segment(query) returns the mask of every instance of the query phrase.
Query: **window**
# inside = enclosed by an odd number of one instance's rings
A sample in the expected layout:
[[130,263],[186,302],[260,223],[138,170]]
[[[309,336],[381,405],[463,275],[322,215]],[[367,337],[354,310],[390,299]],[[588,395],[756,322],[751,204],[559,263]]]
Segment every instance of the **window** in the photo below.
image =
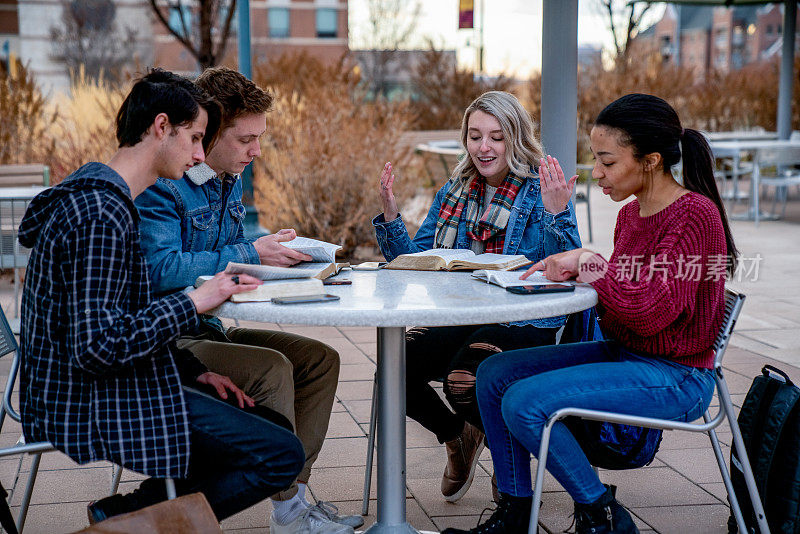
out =
[[290,16],[288,8],[269,8],[268,12],[269,36],[275,38],[286,38],[290,36]]
[[337,37],[338,21],[337,22],[338,14],[336,9],[326,8],[316,9],[316,20],[317,38],[333,38]]
[[191,7],[182,5],[179,7],[170,7],[169,18],[169,28],[175,33],[185,38],[190,37],[192,26],[192,16]]

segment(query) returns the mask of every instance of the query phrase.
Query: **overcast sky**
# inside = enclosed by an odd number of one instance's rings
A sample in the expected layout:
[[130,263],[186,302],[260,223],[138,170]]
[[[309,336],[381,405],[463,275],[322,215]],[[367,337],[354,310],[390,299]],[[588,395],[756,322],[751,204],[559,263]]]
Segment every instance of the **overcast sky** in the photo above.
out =
[[[489,74],[501,71],[524,78],[533,70],[539,70],[541,61],[542,0],[486,0],[485,12],[486,20],[484,35],[484,61]],[[478,40],[476,31],[457,29],[458,13],[458,0],[426,0],[421,2],[422,12],[416,33],[410,47],[423,47],[426,39],[431,38],[441,46],[457,49],[460,64],[475,64],[477,53],[474,46]],[[597,0],[579,0],[578,43],[609,46],[612,42],[604,19],[597,14]],[[366,28],[367,0],[349,0],[350,39],[352,48],[363,48]],[[655,7],[653,15],[660,16],[664,7]],[[481,0],[476,0],[477,11]]]

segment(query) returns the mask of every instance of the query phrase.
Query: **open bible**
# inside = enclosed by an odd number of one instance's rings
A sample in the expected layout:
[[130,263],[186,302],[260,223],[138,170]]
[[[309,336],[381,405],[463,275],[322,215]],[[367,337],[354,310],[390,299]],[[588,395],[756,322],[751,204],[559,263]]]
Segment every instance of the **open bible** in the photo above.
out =
[[308,255],[312,257],[312,262],[335,263],[335,257],[337,252],[343,248],[342,246],[327,242],[305,237],[297,237],[290,241],[283,242],[282,245]]
[[539,271],[532,273],[527,279],[523,280],[519,278],[525,271],[503,271],[477,270],[471,274],[476,279],[496,285],[503,288],[521,286],[554,284],[561,285],[575,285],[571,282],[555,282],[548,279]]
[[474,270],[478,269],[503,271],[515,269],[532,263],[525,255],[508,255],[489,253],[476,255],[473,251],[466,249],[449,249],[439,248],[420,252],[400,255],[386,265],[386,269],[425,270],[430,271],[443,270],[447,271],[464,270]]

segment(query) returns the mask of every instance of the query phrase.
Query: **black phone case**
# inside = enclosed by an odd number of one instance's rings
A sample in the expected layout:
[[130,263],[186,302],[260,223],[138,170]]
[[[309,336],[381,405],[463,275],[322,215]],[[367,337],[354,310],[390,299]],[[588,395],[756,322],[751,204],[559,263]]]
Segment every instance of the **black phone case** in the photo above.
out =
[[574,291],[574,285],[552,287],[544,286],[528,286],[534,288],[532,289],[525,286],[514,286],[506,288],[507,291],[516,294],[524,294],[522,295],[537,294],[555,293],[564,292],[570,292]]
[[272,303],[283,305],[298,304],[306,303],[325,302],[335,301],[340,299],[339,296],[326,294],[327,295],[311,295],[303,297],[297,297],[297,300],[294,300],[294,297],[275,297],[271,299]]

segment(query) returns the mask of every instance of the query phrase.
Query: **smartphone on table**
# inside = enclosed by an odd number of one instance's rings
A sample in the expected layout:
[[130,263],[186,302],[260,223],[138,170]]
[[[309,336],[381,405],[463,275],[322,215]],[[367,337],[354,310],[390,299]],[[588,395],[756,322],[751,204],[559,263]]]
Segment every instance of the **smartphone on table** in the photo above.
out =
[[323,280],[323,285],[351,285],[352,281],[348,279],[327,279]]
[[277,304],[296,304],[305,303],[322,302],[335,301],[340,299],[340,297],[336,295],[326,294],[321,294],[317,295],[294,296],[272,297],[271,302]]
[[351,265],[351,269],[357,271],[370,271],[379,270],[383,268],[388,262],[378,262],[372,261],[374,262],[365,262],[355,265]]
[[570,292],[574,291],[575,287],[574,285],[557,284],[541,284],[537,285],[510,286],[506,288],[507,291],[516,294],[543,294],[547,293]]

